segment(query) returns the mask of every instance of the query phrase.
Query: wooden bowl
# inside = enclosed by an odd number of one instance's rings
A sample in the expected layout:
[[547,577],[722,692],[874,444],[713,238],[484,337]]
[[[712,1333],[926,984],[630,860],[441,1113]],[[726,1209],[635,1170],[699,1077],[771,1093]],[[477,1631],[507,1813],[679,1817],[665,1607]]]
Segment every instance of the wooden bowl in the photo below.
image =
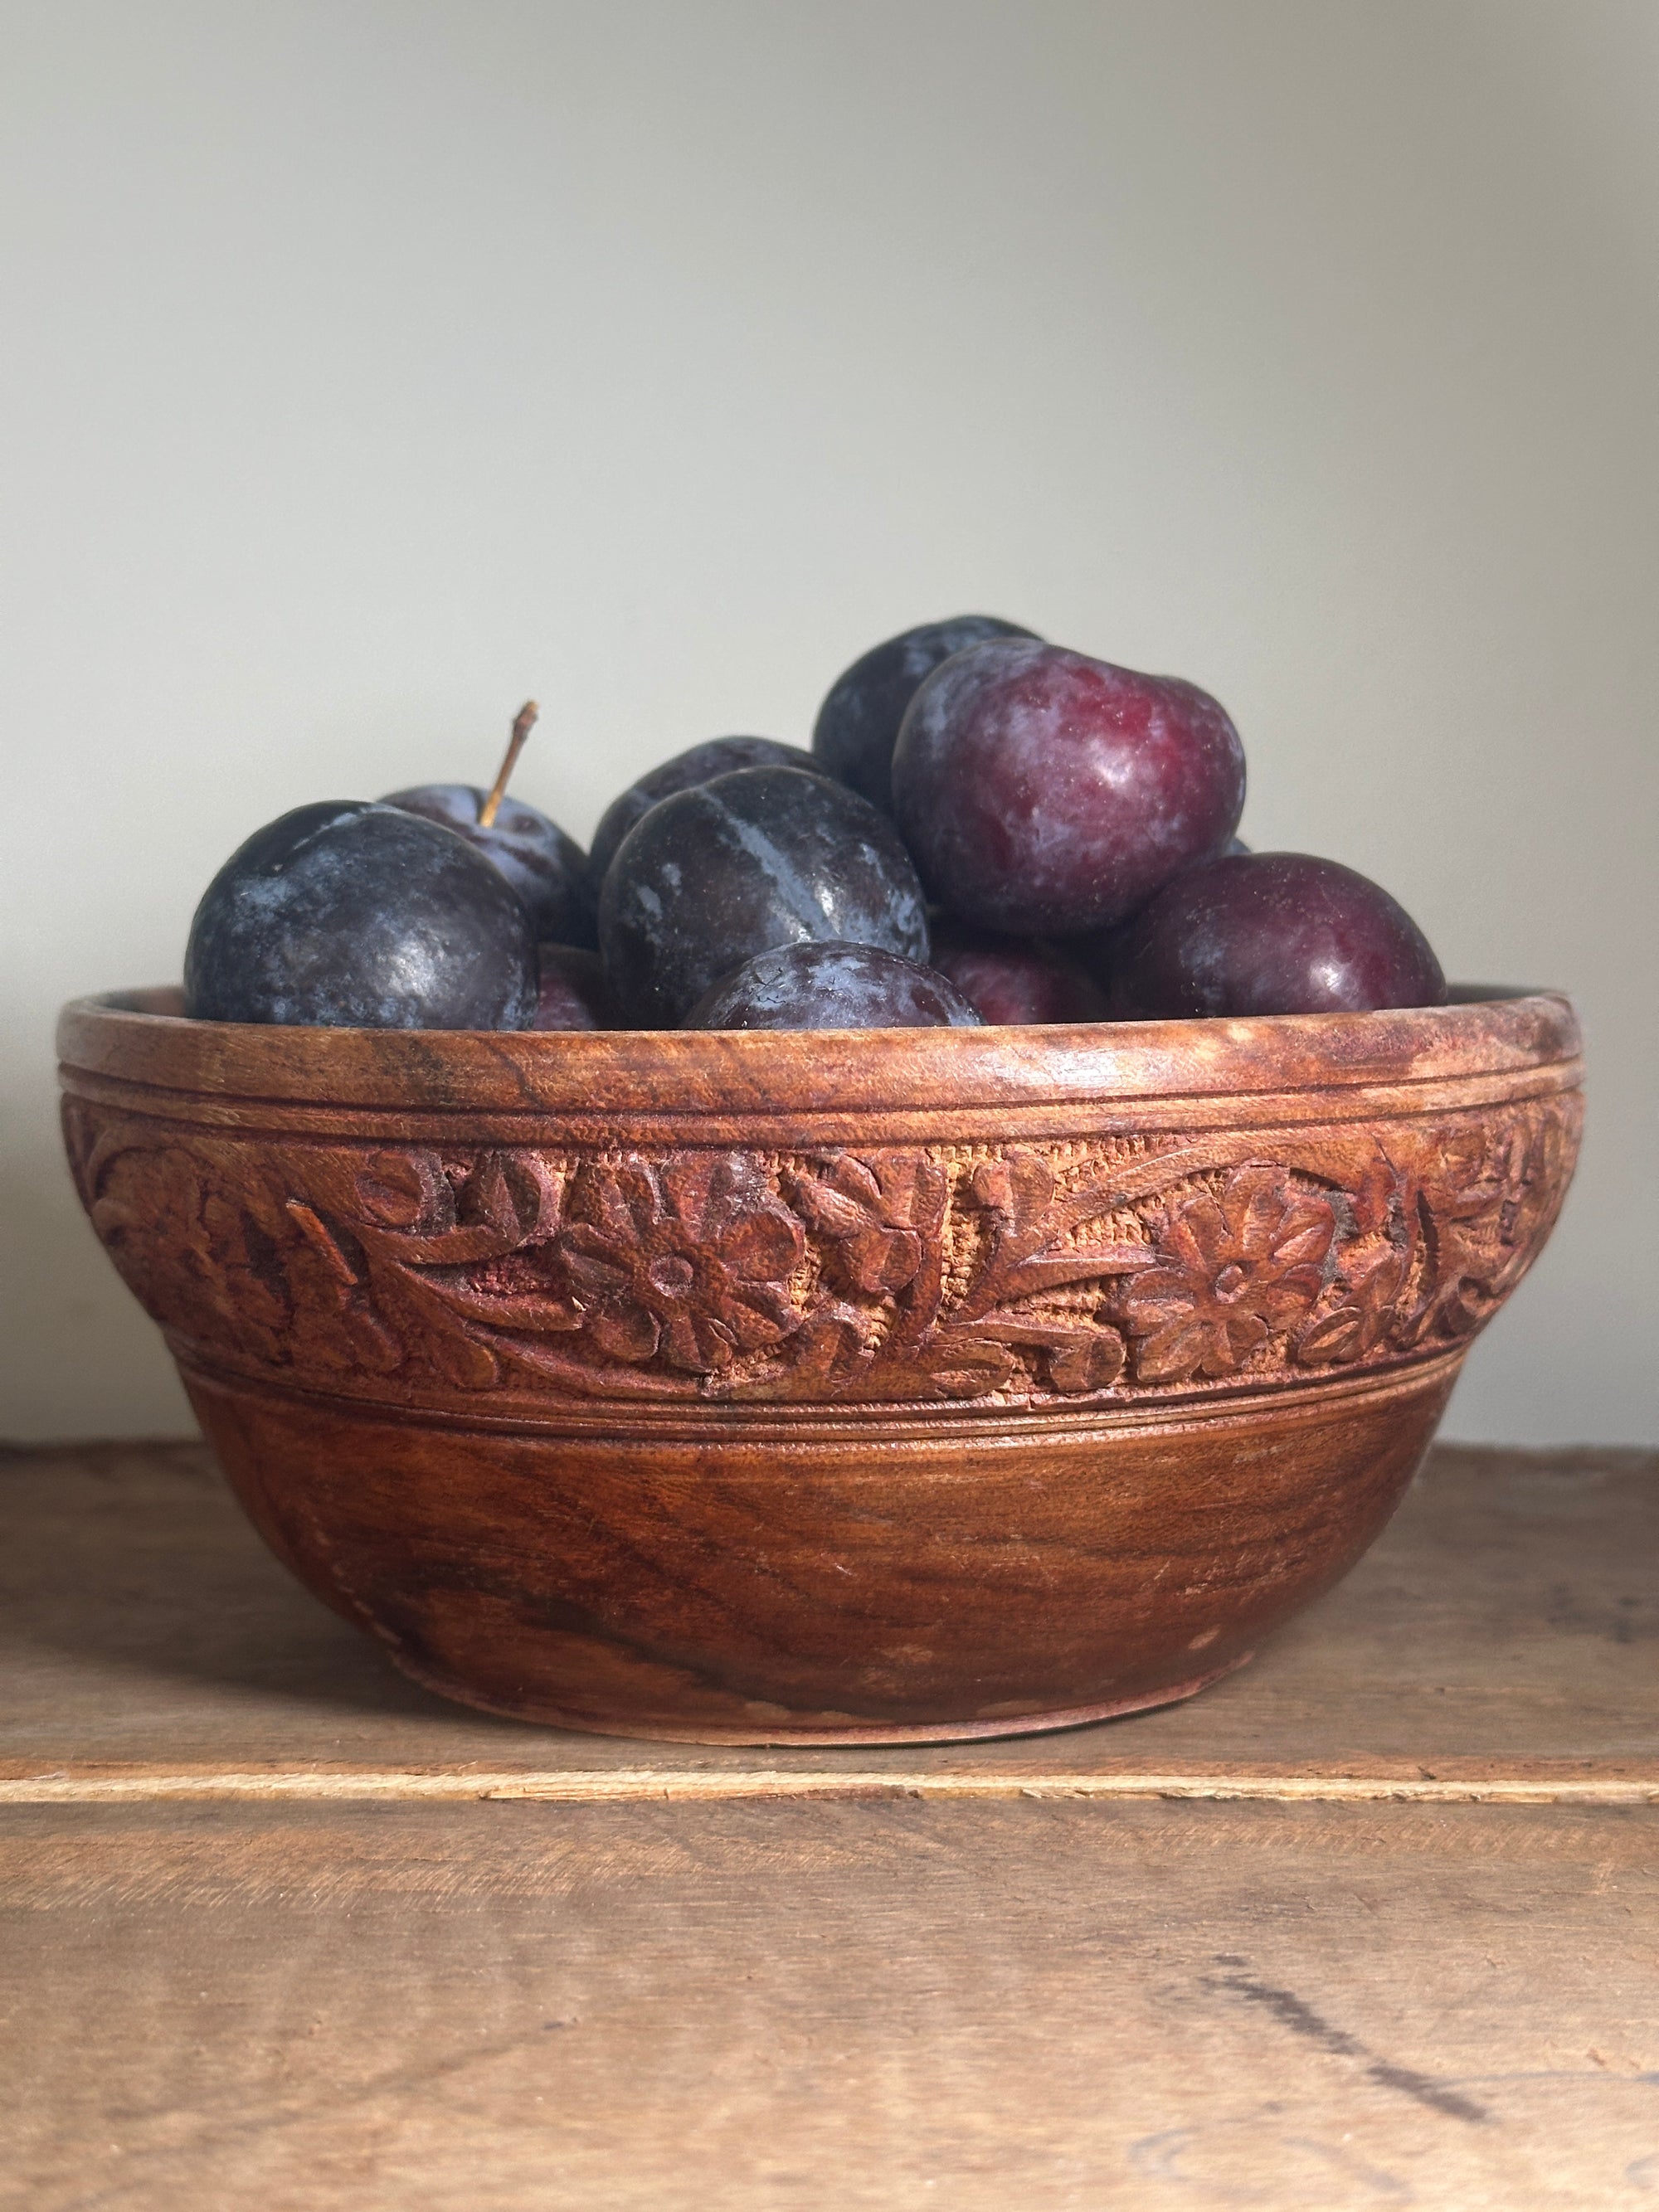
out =
[[878,1742],[1048,1729],[1180,1699],[1244,1662],[1263,1635],[1345,1573],[1379,1533],[1420,1462],[1471,1340],[1541,1249],[1571,1178],[1580,1121],[1580,1037],[1564,998],[1475,992],[1440,1010],[1130,1025],[818,1033],[413,1033],[221,1025],[181,1018],[177,993],[138,992],[76,1001],[59,1026],[67,1146],[82,1198],[112,1259],[167,1336],[201,1421],[253,1522],[293,1572],[429,1687],[486,1710],[581,1729],[714,1742]]

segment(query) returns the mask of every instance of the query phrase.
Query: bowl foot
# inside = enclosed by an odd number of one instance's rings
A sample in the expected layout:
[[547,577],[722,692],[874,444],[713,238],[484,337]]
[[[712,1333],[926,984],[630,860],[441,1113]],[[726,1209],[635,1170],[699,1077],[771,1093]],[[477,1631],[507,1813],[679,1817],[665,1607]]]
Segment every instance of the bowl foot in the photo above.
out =
[[530,1724],[629,1740],[738,1747],[869,1747],[1001,1738],[1067,1729],[1184,1701],[1249,1663],[1255,1653],[1248,1650],[1209,1670],[1181,1682],[1130,1698],[1066,1708],[934,1723],[872,1723],[864,1726],[837,1716],[817,1726],[793,1726],[769,1720],[731,1726],[706,1723],[683,1726],[580,1715],[543,1705],[508,1707],[463,1690],[453,1680],[431,1677],[396,1653],[395,1662],[413,1679],[450,1700]]

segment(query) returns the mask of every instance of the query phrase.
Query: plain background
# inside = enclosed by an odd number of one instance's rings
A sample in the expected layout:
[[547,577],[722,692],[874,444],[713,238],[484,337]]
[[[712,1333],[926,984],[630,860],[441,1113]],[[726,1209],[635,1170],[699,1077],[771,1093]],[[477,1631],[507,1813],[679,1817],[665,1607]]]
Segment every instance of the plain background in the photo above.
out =
[[157,1340],[81,1222],[57,1152],[49,1035],[57,1003],[78,991],[175,977],[195,896],[244,834],[290,805],[439,777],[485,780],[519,699],[544,702],[521,788],[581,835],[630,775],[694,740],[735,729],[804,740],[823,690],[857,651],[915,620],[985,609],[1107,658],[1192,677],[1227,702],[1250,750],[1249,840],[1333,854],[1383,880],[1417,915],[1454,973],[1568,987],[1589,1029],[1593,1113],[1581,1178],[1550,1252],[1470,1361],[1449,1432],[1506,1441],[1659,1437],[1655,1139],[1659,526],[1659,9],[1609,0],[665,0],[52,5],[4,10],[0,173],[3,530],[5,1389],[0,1429],[19,1438],[181,1431],[189,1419]]

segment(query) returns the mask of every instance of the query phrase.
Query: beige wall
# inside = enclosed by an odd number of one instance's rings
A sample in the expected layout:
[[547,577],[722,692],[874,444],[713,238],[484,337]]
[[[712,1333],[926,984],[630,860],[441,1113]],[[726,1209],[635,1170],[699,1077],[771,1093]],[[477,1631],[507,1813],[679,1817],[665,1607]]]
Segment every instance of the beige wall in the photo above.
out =
[[1228,702],[1251,750],[1250,839],[1330,852],[1382,878],[1419,916],[1454,972],[1567,985],[1587,1016],[1595,1087],[1583,1178],[1550,1255],[1470,1363],[1453,1432],[1504,1439],[1656,1437],[1655,869],[1659,552],[1659,10],[1604,0],[428,0],[240,6],[54,3],[7,10],[3,80],[4,729],[5,1432],[23,1437],[179,1429],[186,1415],[158,1345],[80,1222],[56,1156],[47,1038],[55,1004],[75,991],[174,975],[195,896],[252,826],[302,799],[486,770],[510,708],[533,690],[547,709],[523,788],[582,834],[629,774],[690,741],[733,727],[802,738],[826,682],[857,649],[912,620],[982,606],[1109,658],[1192,676]]

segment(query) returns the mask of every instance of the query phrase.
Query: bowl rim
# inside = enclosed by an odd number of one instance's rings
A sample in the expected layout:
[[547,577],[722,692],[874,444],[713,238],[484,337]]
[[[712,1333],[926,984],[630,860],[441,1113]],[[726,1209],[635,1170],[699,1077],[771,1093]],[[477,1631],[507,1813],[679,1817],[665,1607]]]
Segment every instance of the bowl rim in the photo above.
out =
[[1262,1094],[1435,1082],[1576,1066],[1583,1050],[1577,1019],[1564,993],[1520,987],[1462,983],[1443,1006],[1220,1019],[939,1029],[773,1031],[607,1030],[586,1032],[373,1030],[226,1024],[185,1017],[177,986],[115,990],[72,1000],[62,1009],[56,1034],[62,1073],[228,1097],[377,1107],[423,1104],[447,1110],[589,1112],[638,1108],[721,1113],[903,1106],[913,1110],[1044,1101]]

